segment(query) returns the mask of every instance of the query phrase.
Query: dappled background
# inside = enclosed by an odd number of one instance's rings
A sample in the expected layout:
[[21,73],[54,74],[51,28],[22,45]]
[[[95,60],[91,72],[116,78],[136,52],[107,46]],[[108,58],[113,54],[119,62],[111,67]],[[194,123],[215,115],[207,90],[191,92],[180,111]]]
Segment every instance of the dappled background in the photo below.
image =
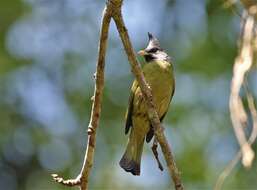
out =
[[[74,177],[79,173],[83,160],[87,139],[86,135],[90,114],[94,83],[93,75],[95,71],[101,14],[105,1],[82,0],[11,0],[13,1],[0,1],[0,187],[6,190],[37,190],[68,189],[53,182],[50,173],[58,173],[68,177]],[[235,10],[223,8],[223,1],[211,0],[165,0],[161,1],[147,0],[125,0],[123,9],[125,21],[133,44],[136,51],[146,46],[148,30],[158,37],[163,47],[172,58],[176,75],[176,91],[169,111],[164,121],[165,132],[173,149],[186,189],[211,189],[222,170],[233,157],[239,148],[235,139],[229,116],[228,104],[233,62],[237,52],[237,39],[240,29],[240,6]],[[114,24],[111,24],[106,63],[106,79],[102,115],[97,137],[97,143],[94,166],[90,178],[90,189],[167,189],[171,183],[167,170],[160,172],[150,150],[150,145],[145,145],[142,163],[142,172],[140,177],[135,177],[119,168],[118,162],[125,148],[127,138],[124,134],[124,116],[128,100],[130,86],[133,79],[127,59]],[[257,185],[257,171],[255,163],[251,170],[245,170],[240,164],[226,181],[224,189],[254,189]],[[251,75],[249,84],[257,96],[256,73]]]

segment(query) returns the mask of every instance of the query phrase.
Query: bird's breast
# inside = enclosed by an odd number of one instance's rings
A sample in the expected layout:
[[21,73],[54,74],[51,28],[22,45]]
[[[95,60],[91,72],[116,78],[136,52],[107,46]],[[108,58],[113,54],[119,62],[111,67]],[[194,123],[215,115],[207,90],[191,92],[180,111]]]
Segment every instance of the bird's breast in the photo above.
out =
[[157,108],[161,109],[163,103],[166,110],[166,103],[168,107],[168,105],[172,95],[172,92],[174,88],[174,82],[173,69],[172,65],[168,62],[164,61],[156,61],[146,64],[143,68],[143,70],[146,81],[147,81],[151,88],[155,104],[156,104]]

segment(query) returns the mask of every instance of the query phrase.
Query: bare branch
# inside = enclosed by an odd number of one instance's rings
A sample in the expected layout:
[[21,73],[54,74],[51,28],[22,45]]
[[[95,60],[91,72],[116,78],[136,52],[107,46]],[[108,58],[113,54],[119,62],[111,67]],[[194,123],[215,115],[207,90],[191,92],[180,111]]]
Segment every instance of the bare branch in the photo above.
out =
[[81,190],[88,190],[88,180],[89,176],[93,163],[94,155],[96,140],[96,130],[99,124],[99,121],[101,110],[102,97],[104,85],[104,76],[105,58],[106,50],[108,35],[109,26],[111,18],[111,6],[106,5],[103,14],[101,28],[98,54],[97,69],[95,77],[96,77],[95,89],[93,98],[93,102],[90,122],[88,128],[88,139],[86,152],[82,169],[80,173],[76,179],[63,180],[62,178],[57,175],[53,176],[54,180],[64,185],[71,186],[79,185]]
[[158,117],[153,100],[150,86],[146,82],[142,72],[139,64],[136,59],[122,16],[121,12],[122,0],[107,0],[107,2],[103,15],[99,47],[99,51],[96,75],[95,74],[96,79],[95,90],[93,98],[93,103],[90,122],[88,128],[88,137],[87,148],[82,169],[80,173],[76,179],[65,180],[56,174],[53,175],[54,180],[61,184],[69,186],[80,186],[81,190],[88,190],[88,180],[89,176],[93,163],[94,153],[96,141],[96,130],[99,124],[99,119],[101,111],[102,93],[104,85],[104,64],[108,34],[109,26],[111,17],[114,18],[115,22],[127,54],[130,63],[132,68],[132,71],[136,77],[145,99],[147,100],[148,110],[148,115],[150,119],[155,131],[155,135],[158,141],[161,146],[162,151],[165,157],[170,174],[174,182],[176,190],[183,190],[183,186],[180,178],[180,174],[176,166],[175,161],[170,148],[167,140],[164,135],[163,128]]
[[174,157],[171,151],[171,149],[165,136],[159,119],[153,102],[153,98],[150,87],[147,83],[145,79],[139,64],[134,53],[132,45],[130,41],[128,33],[124,23],[123,18],[121,13],[121,8],[122,0],[109,0],[118,6],[120,9],[116,9],[115,13],[113,16],[115,22],[118,30],[126,52],[128,57],[129,62],[131,65],[133,74],[138,82],[144,97],[147,103],[148,115],[152,125],[154,127],[155,135],[160,145],[166,161],[171,177],[174,182],[176,190],[180,190],[184,188],[183,187],[180,176],[180,173],[176,165]]

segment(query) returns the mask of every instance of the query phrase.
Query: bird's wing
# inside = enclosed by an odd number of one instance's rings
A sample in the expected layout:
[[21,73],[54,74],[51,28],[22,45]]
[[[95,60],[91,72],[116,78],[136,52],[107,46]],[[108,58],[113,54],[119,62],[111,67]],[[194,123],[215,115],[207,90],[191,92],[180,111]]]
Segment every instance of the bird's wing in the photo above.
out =
[[[150,125],[150,128],[146,136],[146,142],[149,143],[153,137],[154,135],[154,129],[152,125]],[[164,118],[167,112],[166,112],[161,116],[160,121],[161,123]]]
[[132,85],[129,99],[129,103],[125,118],[126,118],[125,133],[126,134],[127,134],[130,128],[131,126],[132,128],[132,118],[133,104],[134,96],[136,91],[139,86],[138,87],[138,83],[135,79]]

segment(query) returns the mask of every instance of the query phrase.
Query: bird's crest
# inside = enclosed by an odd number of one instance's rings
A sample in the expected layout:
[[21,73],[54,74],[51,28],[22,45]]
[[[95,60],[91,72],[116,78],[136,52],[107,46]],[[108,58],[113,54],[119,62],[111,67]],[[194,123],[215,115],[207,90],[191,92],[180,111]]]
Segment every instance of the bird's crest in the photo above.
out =
[[150,49],[154,47],[161,48],[160,45],[160,44],[157,38],[155,38],[152,34],[148,32],[149,41],[148,45],[146,49]]

